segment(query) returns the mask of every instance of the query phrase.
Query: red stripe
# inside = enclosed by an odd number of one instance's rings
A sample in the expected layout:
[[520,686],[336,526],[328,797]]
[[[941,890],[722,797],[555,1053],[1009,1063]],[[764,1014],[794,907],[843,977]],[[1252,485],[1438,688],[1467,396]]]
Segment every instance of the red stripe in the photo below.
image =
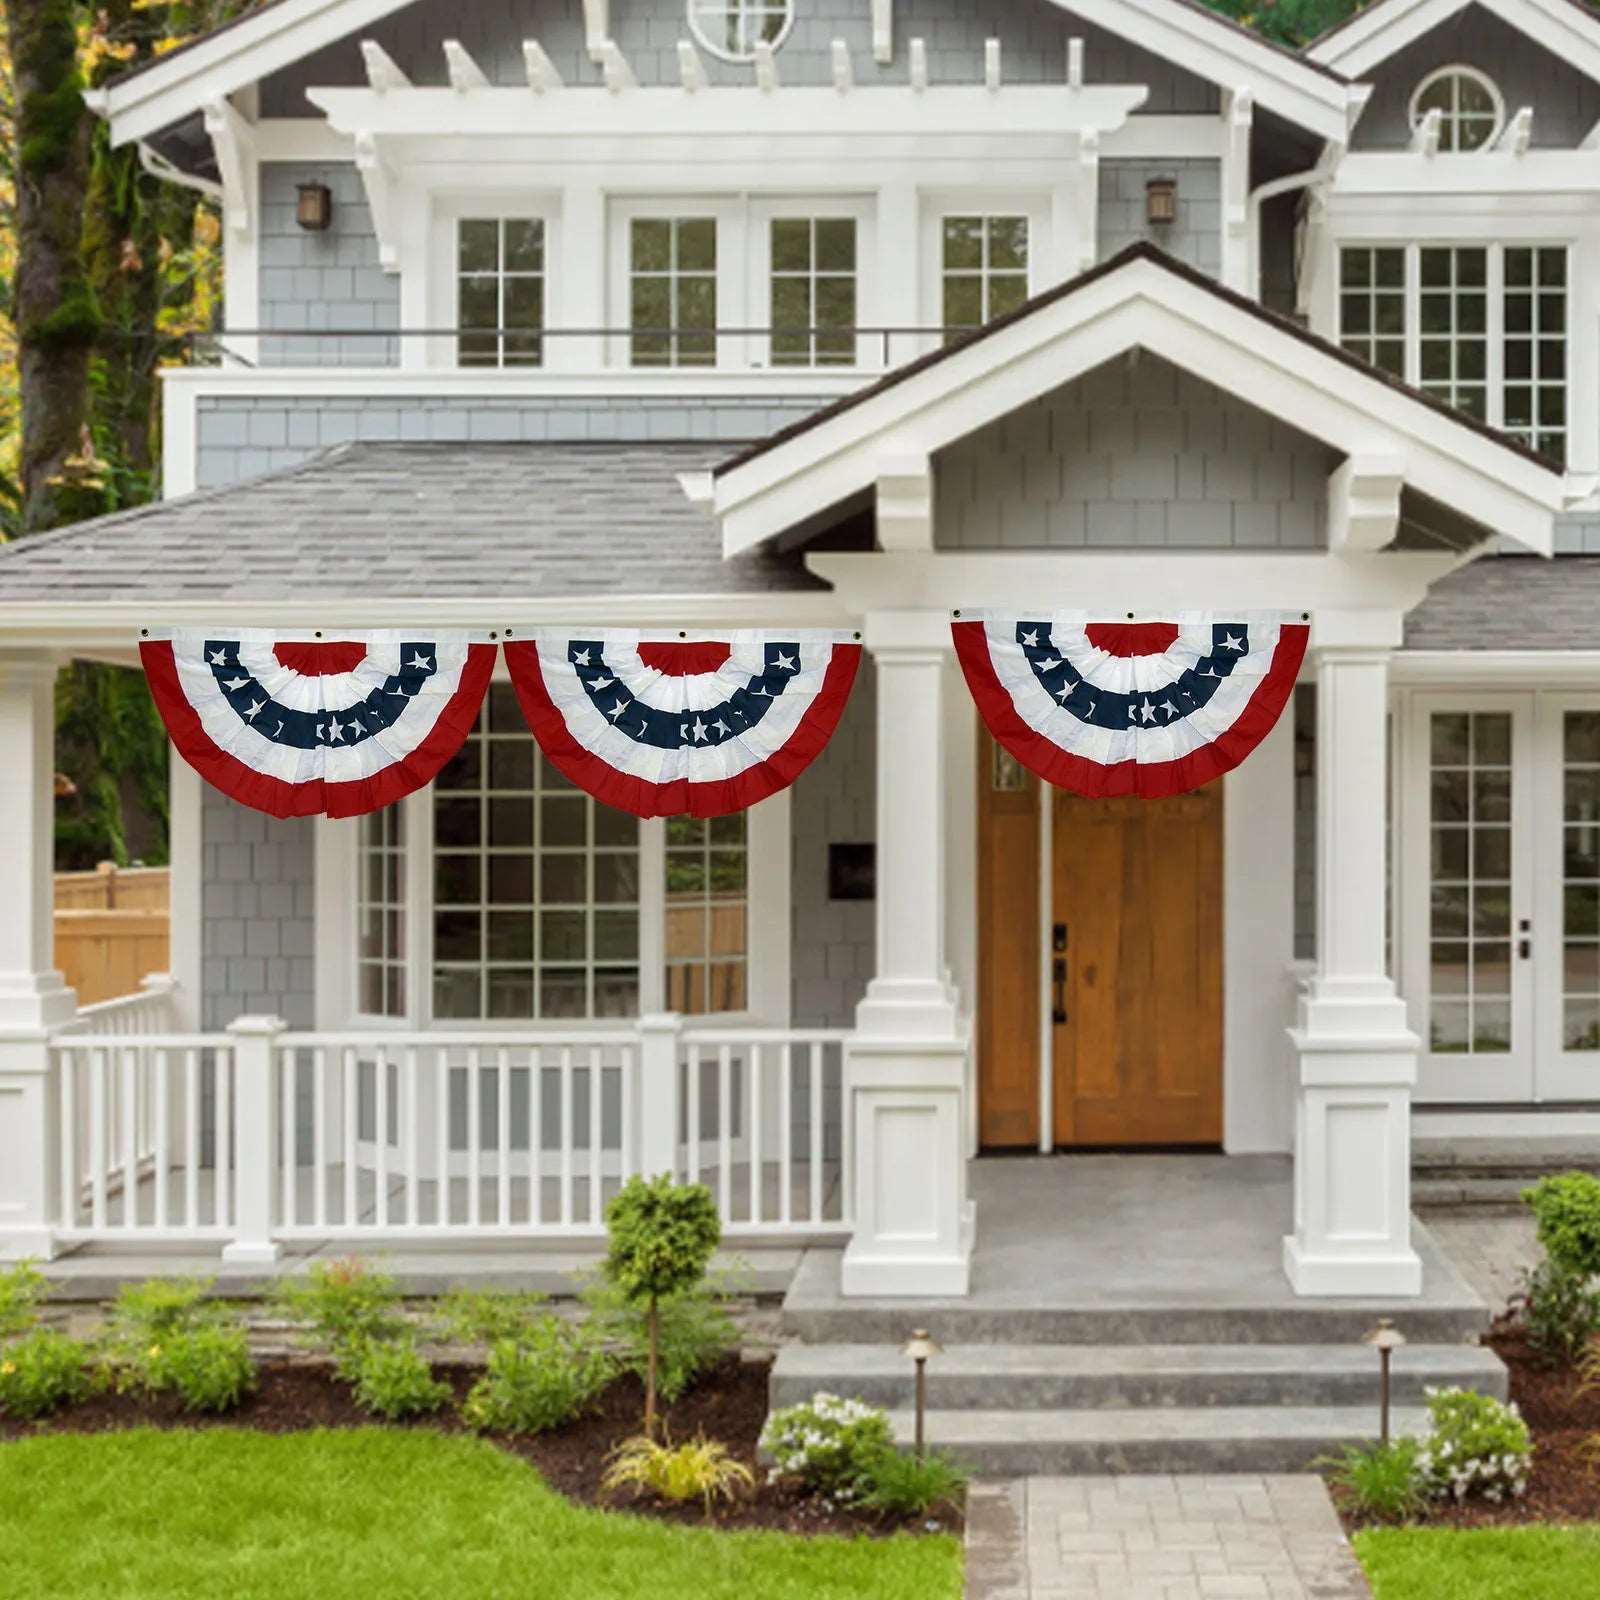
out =
[[1136,657],[1163,653],[1178,639],[1180,631],[1178,624],[1164,623],[1109,622],[1086,624],[1085,637],[1090,644],[1110,655],[1120,657]]
[[368,647],[360,641],[343,641],[333,642],[284,640],[274,646],[273,653],[280,665],[303,676],[317,676],[343,674],[353,671],[366,657]]
[[548,691],[535,641],[507,641],[504,648],[508,670],[527,722],[548,759],[576,785],[600,801],[640,817],[688,815],[705,818],[742,811],[792,784],[828,743],[847,702],[860,661],[861,647],[855,644],[834,645],[821,689],[784,745],[764,761],[731,778],[707,782],[678,779],[661,785],[623,772],[576,740]]
[[427,785],[459,749],[474,725],[493,671],[496,647],[492,644],[470,644],[457,689],[446,703],[426,738],[412,752],[368,778],[334,782],[318,778],[295,784],[255,770],[214,744],[183,691],[170,641],[141,643],[141,656],[153,697],[175,747],[209,784],[245,805],[281,818],[327,813],[331,817],[352,817],[382,808]]
[[651,642],[640,642],[636,650],[643,664],[668,676],[688,676],[716,672],[731,656],[731,644],[719,641],[697,642]]
[[990,733],[1024,766],[1054,785],[1091,798],[1132,796],[1163,798],[1200,788],[1241,763],[1275,725],[1293,689],[1306,648],[1310,629],[1304,624],[1283,624],[1270,667],[1232,727],[1211,743],[1172,762],[1141,763],[1131,759],[1106,766],[1065,750],[1031,727],[1019,715],[1010,694],[994,671],[983,622],[952,622],[956,651],[973,698]]

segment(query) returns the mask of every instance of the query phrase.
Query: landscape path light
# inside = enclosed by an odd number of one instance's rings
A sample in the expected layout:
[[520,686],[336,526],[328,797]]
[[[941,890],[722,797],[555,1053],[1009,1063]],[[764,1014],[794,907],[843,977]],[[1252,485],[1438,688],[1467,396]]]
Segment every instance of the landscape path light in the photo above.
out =
[[931,1338],[927,1329],[915,1329],[901,1352],[915,1363],[915,1395],[914,1454],[919,1459],[923,1458],[925,1441],[926,1383],[926,1366],[929,1359],[943,1353],[941,1346]]
[[1380,1317],[1375,1327],[1364,1336],[1363,1342],[1378,1350],[1380,1363],[1380,1443],[1388,1445],[1390,1438],[1391,1384],[1391,1363],[1393,1352],[1406,1344],[1406,1340],[1389,1317]]

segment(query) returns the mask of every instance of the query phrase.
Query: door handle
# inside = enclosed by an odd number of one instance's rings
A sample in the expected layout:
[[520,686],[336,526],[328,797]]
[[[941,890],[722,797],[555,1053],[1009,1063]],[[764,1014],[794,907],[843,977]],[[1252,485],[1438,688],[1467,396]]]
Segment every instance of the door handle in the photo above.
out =
[[1052,1022],[1057,1025],[1063,1024],[1068,1020],[1065,1004],[1066,961],[1058,957],[1052,964],[1052,974],[1054,989],[1054,1001],[1052,1015]]

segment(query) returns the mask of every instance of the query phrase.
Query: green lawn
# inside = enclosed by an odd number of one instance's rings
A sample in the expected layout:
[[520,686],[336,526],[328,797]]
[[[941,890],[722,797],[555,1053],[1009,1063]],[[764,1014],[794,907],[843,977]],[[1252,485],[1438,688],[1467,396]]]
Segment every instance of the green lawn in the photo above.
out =
[[959,1600],[962,1560],[955,1539],[811,1540],[766,1533],[722,1534],[578,1508],[551,1492],[528,1465],[485,1442],[424,1432],[370,1429],[265,1435],[241,1429],[42,1436],[0,1446],[0,1595],[12,1600],[92,1596],[275,1600],[322,1597],[536,1600],[802,1600]]
[[1375,1600],[1578,1600],[1600,1594],[1600,1526],[1582,1526],[1567,1528],[1534,1526],[1503,1529],[1376,1529],[1357,1533],[1353,1542],[1373,1587]]

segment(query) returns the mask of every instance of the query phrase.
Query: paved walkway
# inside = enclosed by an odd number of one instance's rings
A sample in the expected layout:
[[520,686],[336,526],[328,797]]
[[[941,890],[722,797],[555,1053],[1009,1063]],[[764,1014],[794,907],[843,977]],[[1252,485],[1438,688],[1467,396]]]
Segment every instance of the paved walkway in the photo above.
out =
[[1535,1223],[1530,1213],[1500,1214],[1444,1214],[1425,1217],[1425,1224],[1451,1262],[1488,1304],[1492,1314],[1503,1311],[1508,1298],[1519,1289],[1522,1271],[1535,1265],[1543,1254],[1535,1236]]
[[978,1484],[969,1499],[966,1600],[1367,1600],[1371,1592],[1348,1545],[1321,1479],[1313,1475],[1038,1477]]

